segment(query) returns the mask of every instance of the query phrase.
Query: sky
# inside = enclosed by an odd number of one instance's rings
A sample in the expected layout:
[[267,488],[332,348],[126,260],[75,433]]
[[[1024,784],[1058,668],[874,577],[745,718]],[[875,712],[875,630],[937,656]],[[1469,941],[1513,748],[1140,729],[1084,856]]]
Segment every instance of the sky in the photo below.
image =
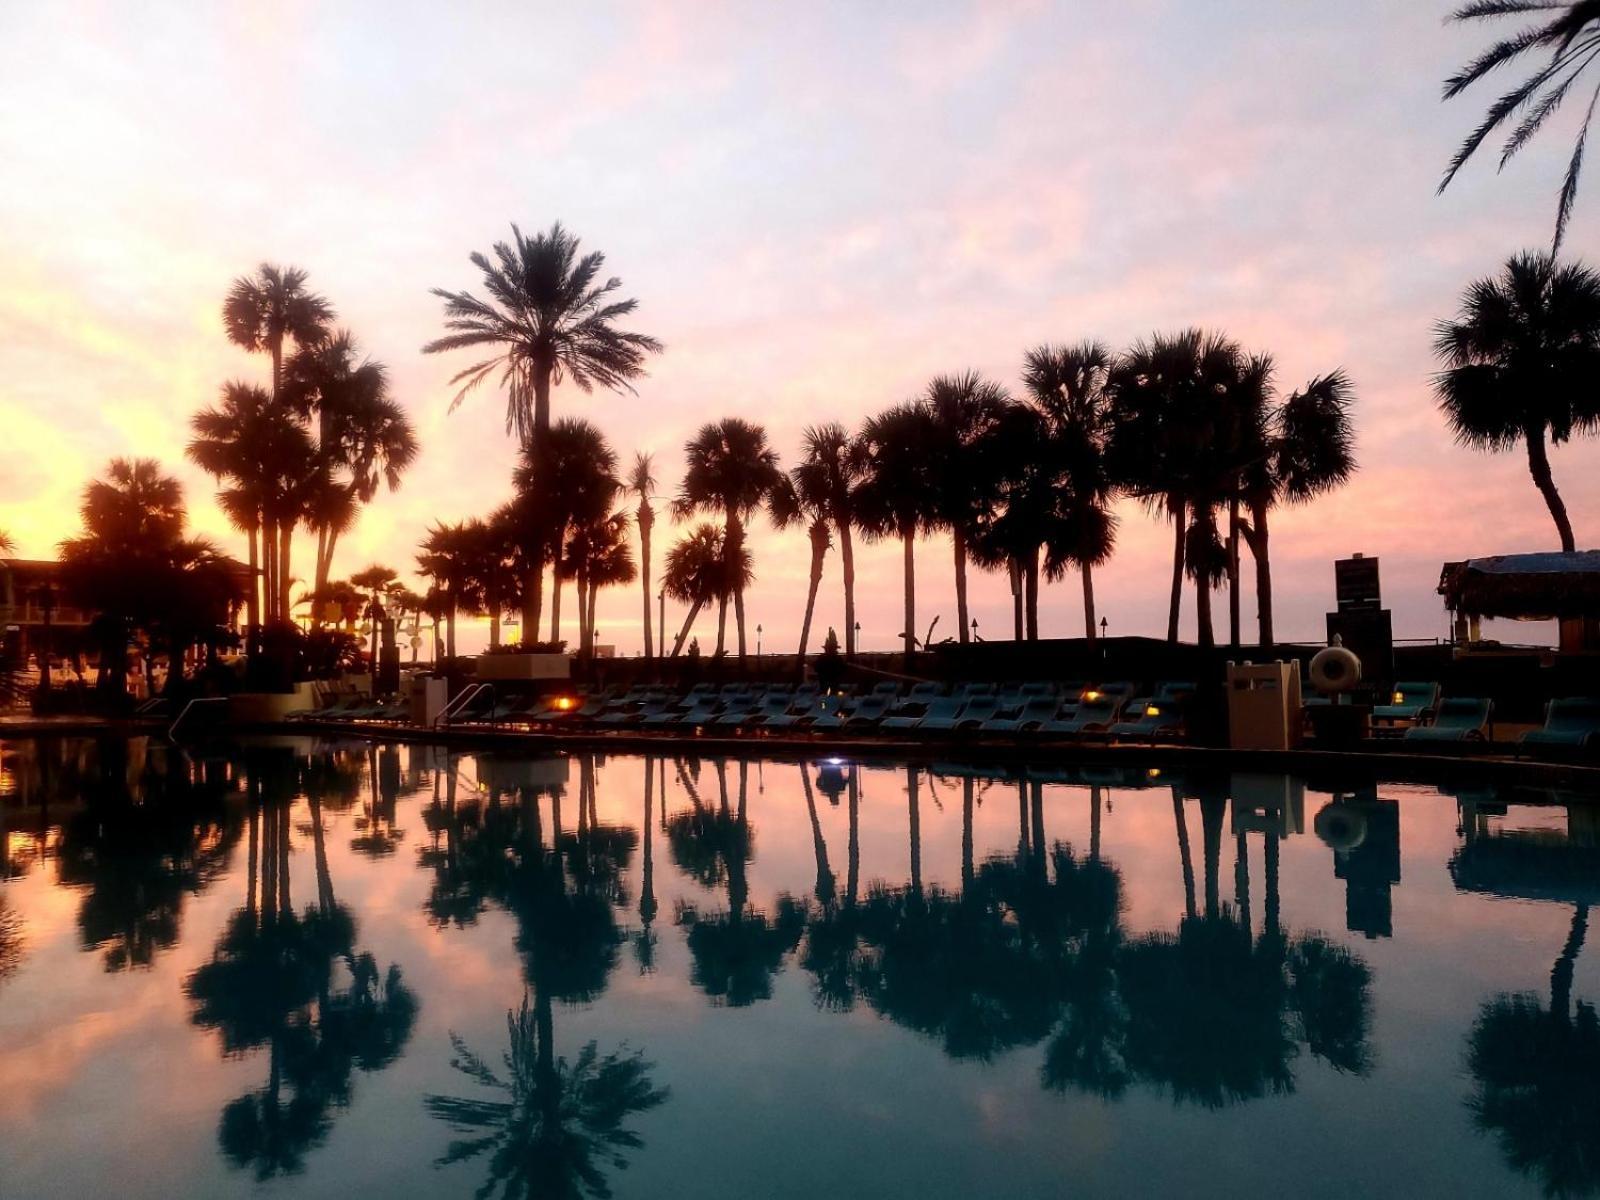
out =
[[[553,411],[595,420],[623,458],[654,451],[667,498],[676,491],[683,444],[704,421],[734,414],[761,422],[789,461],[806,425],[833,418],[852,426],[943,373],[975,368],[1014,387],[1029,346],[1094,337],[1116,345],[1197,324],[1274,355],[1283,390],[1341,366],[1356,388],[1359,476],[1338,494],[1274,517],[1273,560],[1279,636],[1319,638],[1337,557],[1378,555],[1398,637],[1430,638],[1447,632],[1436,584],[1442,561],[1558,546],[1521,452],[1491,457],[1454,446],[1431,396],[1433,323],[1455,312],[1462,289],[1519,250],[1547,245],[1573,123],[1561,119],[1498,177],[1488,156],[1436,197],[1440,169],[1492,96],[1440,103],[1440,81],[1484,44],[1489,31],[1445,25],[1446,3],[1361,0],[1329,5],[1137,0],[963,4],[182,4],[12,0],[0,12],[0,516],[23,554],[45,556],[76,529],[81,488],[114,455],[155,456],[184,482],[193,528],[242,556],[244,544],[213,503],[214,483],[183,460],[189,417],[232,379],[266,382],[268,363],[227,343],[219,310],[230,281],[264,261],[301,266],[371,356],[385,363],[424,448],[397,492],[380,496],[340,544],[336,576],[378,560],[408,572],[428,523],[485,514],[508,495],[516,448],[504,430],[504,396],[486,389],[449,414],[456,358],[419,352],[442,328],[434,287],[478,289],[470,252],[561,219],[640,303],[632,325],[667,344],[633,395],[557,390]],[[1114,560],[1096,574],[1098,605],[1112,635],[1164,633],[1170,530],[1126,502]],[[809,562],[804,533],[757,530],[749,618],[770,650],[795,644]],[[900,623],[900,554],[892,544],[857,553],[863,646],[891,649]],[[1600,446],[1591,439],[1552,454],[1581,546],[1594,546],[1600,510]],[[954,634],[951,552],[934,538],[918,545],[919,625]],[[642,599],[637,586],[600,597],[600,641],[637,651]],[[978,576],[971,590],[980,636],[1009,636],[1011,596],[1003,576]],[[1069,579],[1041,595],[1044,636],[1082,633],[1081,589]],[[1568,236],[1569,255],[1600,259],[1600,181],[1590,181]],[[813,640],[843,620],[837,557],[829,557]],[[1503,631],[1538,640],[1554,632],[1537,624]],[[1246,562],[1245,629],[1256,613]]]

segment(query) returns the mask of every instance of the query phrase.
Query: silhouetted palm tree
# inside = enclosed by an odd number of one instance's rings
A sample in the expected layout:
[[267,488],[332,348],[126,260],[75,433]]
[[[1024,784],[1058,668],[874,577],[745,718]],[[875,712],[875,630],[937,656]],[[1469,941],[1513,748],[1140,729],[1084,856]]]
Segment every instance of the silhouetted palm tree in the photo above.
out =
[[592,654],[594,649],[597,596],[603,588],[633,583],[637,573],[628,539],[629,517],[623,510],[594,517],[573,526],[569,533],[563,561],[565,568],[575,578],[580,626],[579,650],[583,654]]
[[790,472],[797,493],[820,498],[826,506],[826,516],[839,540],[844,594],[845,649],[848,658],[856,654],[855,575],[853,552],[853,532],[858,523],[854,505],[854,491],[866,467],[862,445],[839,423],[831,422],[807,428],[803,433],[801,462]]
[[819,590],[827,552],[832,544],[829,499],[820,472],[803,469],[803,465],[791,469],[790,478],[772,492],[770,508],[775,524],[781,528],[797,522],[804,523],[811,550],[807,597],[797,654],[802,665],[807,651],[817,595]]
[[[620,278],[600,276],[606,258],[600,251],[578,256],[579,240],[557,222],[546,232],[527,237],[513,224],[513,242],[496,242],[492,257],[474,251],[470,260],[481,271],[490,299],[483,300],[468,292],[432,291],[445,302],[446,335],[423,346],[424,354],[479,347],[489,355],[455,374],[450,383],[462,385],[451,402],[452,411],[481,381],[498,371],[508,394],[506,428],[537,459],[550,428],[550,390],[567,378],[587,394],[596,385],[615,391],[631,390],[632,381],[644,375],[647,358],[663,348],[655,338],[619,329],[616,323],[636,310],[636,300],[617,298]],[[530,639],[537,624],[544,561],[531,561],[524,622]]]
[[1511,258],[1498,277],[1478,280],[1465,293],[1459,318],[1439,325],[1435,351],[1446,366],[1434,384],[1439,401],[1459,444],[1493,452],[1512,449],[1520,439],[1525,445],[1531,475],[1553,517],[1564,552],[1576,549],[1571,523],[1551,473],[1545,442],[1560,446],[1575,434],[1592,433],[1600,426],[1600,394],[1594,383],[1600,376],[1600,276],[1581,264],[1559,265],[1550,256],[1528,253]]
[[656,515],[650,501],[655,492],[656,481],[653,471],[653,455],[639,451],[624,486],[626,491],[637,500],[635,520],[639,532],[640,548],[639,570],[642,590],[643,614],[642,632],[645,657],[650,658],[655,654],[652,632],[651,605],[652,596],[651,585],[651,535]]
[[1015,404],[1008,407],[985,439],[983,471],[991,502],[975,529],[970,548],[974,561],[983,568],[1007,570],[1013,599],[1014,635],[1017,640],[1038,638],[1038,592],[1041,554],[1048,540],[1058,536],[1063,501],[1071,482],[1063,477],[1058,457],[1045,450],[1051,440],[1046,418],[1034,407]]
[[[1450,163],[1438,187],[1441,193],[1489,136],[1520,113],[1520,119],[1508,136],[1498,161],[1501,169],[1531,140],[1554,113],[1593,62],[1600,47],[1600,4],[1585,0],[1474,0],[1455,11],[1450,19],[1457,22],[1495,18],[1515,14],[1537,14],[1536,24],[1498,42],[1444,82],[1444,99],[1452,99],[1495,70],[1519,59],[1550,54],[1526,79],[1494,102],[1483,120],[1463,142]],[[1552,250],[1559,251],[1578,188],[1587,134],[1600,97],[1598,84],[1585,110],[1560,193]]]
[[986,439],[1012,401],[1001,385],[970,372],[935,377],[926,388],[922,399],[934,429],[933,500],[936,522],[949,531],[953,543],[957,638],[962,644],[969,642],[966,572],[969,542],[993,501],[979,465]]
[[272,361],[272,399],[276,404],[282,397],[285,340],[302,347],[321,341],[335,315],[327,300],[305,289],[307,274],[302,268],[285,268],[263,263],[254,275],[236,278],[224,302],[223,319],[229,340],[251,352],[266,350]]
[[1114,367],[1109,383],[1113,394],[1111,451],[1116,474],[1132,494],[1167,511],[1175,523],[1174,575],[1168,641],[1176,641],[1183,573],[1195,580],[1199,644],[1212,646],[1211,591],[1227,572],[1228,552],[1218,531],[1218,512],[1238,493],[1241,474],[1270,389],[1272,361],[1265,356],[1247,356],[1237,343],[1222,335],[1193,329],[1174,335],[1159,335],[1136,344]]
[[316,453],[312,468],[314,480],[308,514],[318,540],[313,586],[321,588],[328,580],[337,539],[353,520],[358,505],[369,503],[383,484],[393,491],[419,451],[416,436],[405,410],[389,396],[387,369],[369,358],[357,362],[358,348],[348,331],[300,347],[286,365],[285,401],[304,418],[309,419],[316,432]]
[[726,606],[734,591],[736,575],[747,585],[752,575],[748,549],[743,550],[738,561],[729,560],[723,531],[708,523],[702,523],[688,532],[671,548],[666,556],[663,585],[668,596],[690,607],[673,647],[672,658],[679,655],[697,616],[708,603],[717,602],[722,614],[720,618],[717,653],[723,653]]
[[[598,428],[584,419],[562,418],[549,430],[540,450],[526,449],[514,473],[516,519],[522,532],[524,562],[553,562],[550,637],[553,642],[560,638],[561,582],[564,573],[562,557],[568,533],[576,527],[592,525],[608,515],[621,486],[616,477],[617,457]],[[537,634],[537,595],[530,608],[529,593],[524,591],[525,639],[532,640]],[[579,610],[580,628],[584,614]]]
[[904,570],[904,646],[908,664],[917,647],[916,627],[914,546],[917,535],[936,527],[939,519],[935,506],[934,449],[938,436],[934,421],[924,404],[912,402],[897,405],[865,421],[860,437],[865,463],[862,477],[853,494],[856,514],[861,528],[873,540],[896,537],[902,541]]
[[456,656],[455,628],[457,612],[461,607],[476,608],[479,602],[474,571],[478,546],[482,539],[482,526],[476,522],[463,522],[452,525],[441,522],[430,528],[422,543],[417,559],[419,571],[433,581],[443,594],[443,608],[446,624],[446,655],[453,660]]
[[[1303,503],[1343,485],[1355,472],[1352,389],[1343,371],[1336,371],[1313,380],[1272,409],[1261,429],[1261,444],[1254,448],[1242,470],[1242,498],[1249,510],[1249,522],[1233,519],[1232,526],[1248,545],[1255,563],[1260,645],[1274,645],[1274,635],[1268,514],[1277,503]],[[1238,642],[1238,558],[1236,542],[1230,542],[1232,641]]]
[[[679,520],[701,513],[715,514],[723,519],[725,549],[729,562],[739,562],[746,554],[746,525],[760,508],[770,503],[776,491],[786,483],[775,450],[769,445],[764,428],[740,418],[727,418],[703,426],[685,446],[685,474],[672,510]],[[743,596],[746,581],[738,577],[733,596],[740,662],[746,657],[746,630]]]

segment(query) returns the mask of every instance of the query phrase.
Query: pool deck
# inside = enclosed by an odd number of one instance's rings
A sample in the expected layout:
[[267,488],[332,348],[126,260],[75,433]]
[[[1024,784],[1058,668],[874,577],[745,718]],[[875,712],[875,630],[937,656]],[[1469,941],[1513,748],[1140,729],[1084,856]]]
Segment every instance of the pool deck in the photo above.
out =
[[[1065,765],[1150,770],[1288,773],[1326,778],[1332,786],[1349,777],[1436,784],[1514,783],[1588,791],[1600,803],[1600,764],[1515,757],[1514,744],[1502,741],[1468,749],[1445,748],[1419,754],[1398,740],[1371,743],[1352,750],[1301,748],[1285,751],[1250,750],[1182,745],[1039,738],[1014,739],[970,735],[898,738],[839,734],[712,734],[707,732],[573,729],[549,731],[475,725],[430,726],[301,720],[292,722],[228,726],[227,734],[281,736],[288,735],[448,745],[472,750],[542,754],[574,749],[617,753],[686,752],[715,757],[747,754],[792,761],[835,756],[857,760],[937,762],[999,768]],[[0,739],[39,736],[164,735],[168,722],[159,719],[31,718],[0,718]]]

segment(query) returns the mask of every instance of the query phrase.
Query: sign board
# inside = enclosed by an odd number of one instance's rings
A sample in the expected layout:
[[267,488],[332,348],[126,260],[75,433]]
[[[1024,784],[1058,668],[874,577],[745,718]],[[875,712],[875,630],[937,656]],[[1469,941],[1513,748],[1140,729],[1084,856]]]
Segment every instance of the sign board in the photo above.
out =
[[1335,561],[1336,591],[1336,607],[1341,612],[1381,608],[1381,599],[1379,577],[1379,559],[1357,555],[1351,558]]

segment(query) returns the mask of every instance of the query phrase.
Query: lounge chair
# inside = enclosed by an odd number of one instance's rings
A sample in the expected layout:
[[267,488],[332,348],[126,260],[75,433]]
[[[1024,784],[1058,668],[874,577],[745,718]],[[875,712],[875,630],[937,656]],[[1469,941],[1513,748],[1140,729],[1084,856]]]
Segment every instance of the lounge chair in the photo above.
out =
[[1519,740],[1522,746],[1587,748],[1600,746],[1600,698],[1576,698],[1552,699],[1546,707],[1545,723],[1543,727],[1525,732]]
[[1183,733],[1184,727],[1181,701],[1158,701],[1153,698],[1134,702],[1125,708],[1123,717],[1110,727],[1109,732],[1114,739],[1151,740],[1164,736],[1178,736]]
[[971,699],[960,714],[952,728],[959,730],[983,727],[985,723],[999,717],[1001,713],[1015,711],[1016,707],[1015,703],[1007,704],[1003,698],[995,695],[981,695]]
[[984,722],[981,728],[983,732],[1010,733],[1032,731],[1047,722],[1058,719],[1061,713],[1062,703],[1056,696],[1039,694],[1028,697],[1020,708],[1007,715],[998,715]]
[[879,729],[902,731],[918,728],[922,722],[930,717],[936,717],[942,720],[953,720],[966,703],[966,698],[960,695],[944,696],[933,696],[925,701],[908,701],[886,715],[879,723]]
[[1424,682],[1402,682],[1395,684],[1389,703],[1375,706],[1371,714],[1373,721],[1394,724],[1402,722],[1414,724],[1423,720],[1438,706],[1440,697],[1440,684]]
[[1197,683],[1186,681],[1166,681],[1158,684],[1151,699],[1158,704],[1179,705],[1193,697],[1198,691]]
[[807,719],[807,727],[814,730],[834,730],[842,728],[853,710],[856,702],[853,697],[836,694],[822,698]]
[[1454,743],[1485,742],[1492,736],[1493,702],[1487,699],[1449,698],[1441,701],[1437,707],[1432,724],[1415,726],[1406,730],[1404,736],[1405,741]]
[[994,716],[998,706],[996,698],[991,695],[980,695],[974,696],[954,696],[942,698],[929,706],[929,711],[913,726],[919,731],[946,732],[956,730],[967,717],[967,712],[975,706],[986,716]]
[[1103,695],[1087,698],[1077,705],[1071,717],[1058,718],[1044,723],[1038,728],[1041,733],[1056,735],[1077,735],[1106,732],[1117,722],[1124,702],[1120,697]]
[[913,685],[908,694],[908,699],[920,703],[926,703],[944,694],[944,689],[941,684],[929,681],[923,681]]
[[845,720],[845,724],[850,727],[876,727],[898,703],[896,694],[881,694],[876,692],[861,699],[854,707]]

